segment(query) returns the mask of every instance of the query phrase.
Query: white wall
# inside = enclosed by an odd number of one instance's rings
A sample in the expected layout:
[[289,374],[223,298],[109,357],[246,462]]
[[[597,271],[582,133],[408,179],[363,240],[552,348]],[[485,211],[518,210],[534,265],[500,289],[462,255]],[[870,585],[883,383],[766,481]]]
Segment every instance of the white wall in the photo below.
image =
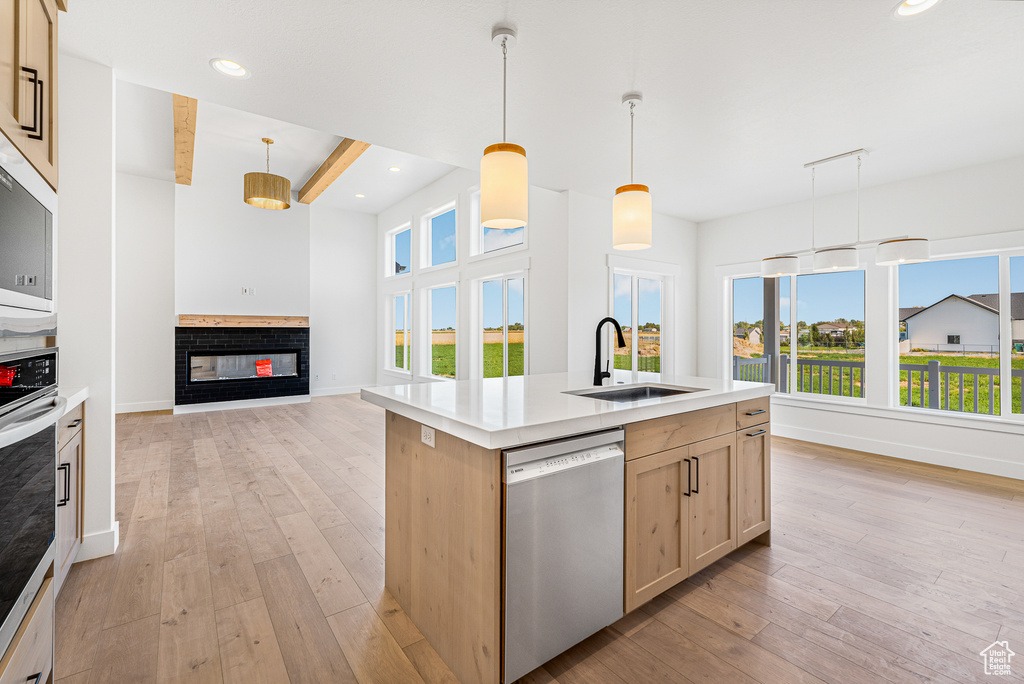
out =
[[173,408],[174,398],[174,219],[175,191],[173,181],[160,180],[122,173],[116,175],[117,191],[116,214],[117,230],[116,289],[116,412],[150,411]]
[[[251,162],[216,136],[203,134],[201,124],[196,135],[193,181],[191,186],[175,185],[175,224],[175,313],[180,314],[260,315],[309,315],[310,277],[309,206],[294,201],[289,210],[273,211],[253,207],[243,203],[243,175],[251,169]],[[243,296],[242,287],[255,288],[255,296]]]
[[114,510],[115,243],[115,79],[112,69],[62,54],[59,99],[61,108],[59,161],[60,165],[58,247],[58,342],[61,354],[60,382],[64,389],[87,386],[84,474],[84,499],[83,542],[78,558],[84,560],[114,553],[118,539]]
[[377,221],[375,216],[318,206],[314,203],[309,209],[310,225],[310,341],[311,394],[318,395],[350,392],[375,383],[377,314],[376,299],[376,245]]
[[608,255],[670,264],[679,268],[679,276],[674,278],[673,309],[673,338],[663,352],[663,359],[670,358],[666,372],[685,375],[694,373],[696,365],[696,226],[691,222],[655,213],[651,249],[628,252],[614,250],[612,246],[612,198],[597,198],[570,191],[568,205],[569,258],[567,262],[569,311],[568,342],[570,371],[593,371],[594,331],[598,321],[610,314]]
[[[867,376],[867,401],[862,407],[777,396],[774,402],[773,426],[777,434],[972,470],[1024,478],[1024,424],[1001,421],[999,428],[987,425],[984,418],[958,418],[945,414],[933,417],[893,407],[895,388],[890,378],[896,359],[897,330],[894,310],[897,291],[896,268],[873,266],[874,249],[864,249]],[[991,250],[1020,250],[1024,244],[1024,218],[1024,158],[1013,159],[862,189],[862,239],[876,240],[907,235],[932,239],[933,256],[968,256]],[[809,200],[706,222],[698,226],[698,367],[701,374],[718,377],[726,373],[729,320],[726,275],[759,275],[759,260],[766,256],[811,248]],[[818,247],[855,240],[855,195],[847,193],[817,200]],[[870,161],[864,163],[865,182],[870,182]],[[809,272],[809,257],[803,257],[803,272]]]
[[[929,350],[937,348],[941,351],[998,351],[999,335],[999,318],[998,314],[958,298],[949,298],[907,319],[908,338],[912,347],[923,347]],[[960,344],[952,345],[947,343],[947,335],[960,335]]]

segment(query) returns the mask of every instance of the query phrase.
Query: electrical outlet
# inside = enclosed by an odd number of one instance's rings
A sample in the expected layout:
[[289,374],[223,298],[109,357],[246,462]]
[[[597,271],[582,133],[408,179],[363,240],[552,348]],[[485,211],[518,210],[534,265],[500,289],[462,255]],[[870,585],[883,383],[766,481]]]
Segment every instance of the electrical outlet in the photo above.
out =
[[242,289],[242,295],[247,297],[250,293],[250,289],[247,287],[243,286]]
[[256,294],[256,290],[254,287],[250,287],[249,289],[249,293],[251,296],[255,296]]
[[37,281],[37,277],[34,275],[28,275],[30,276],[26,276],[26,285],[31,286],[35,286]]
[[23,275],[16,275],[15,278],[15,285],[18,286],[24,286],[25,284],[25,276]]
[[422,443],[432,448],[435,448],[435,429],[421,424],[421,439]]
[[314,381],[319,381],[319,374],[317,373],[315,374],[314,375]]

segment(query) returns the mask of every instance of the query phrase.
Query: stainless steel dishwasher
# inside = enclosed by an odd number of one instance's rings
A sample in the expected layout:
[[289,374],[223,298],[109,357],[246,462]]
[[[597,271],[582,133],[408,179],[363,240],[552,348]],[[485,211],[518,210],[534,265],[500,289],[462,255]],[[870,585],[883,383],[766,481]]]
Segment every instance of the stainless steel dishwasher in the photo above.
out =
[[505,482],[505,546],[504,681],[510,683],[623,616],[623,518],[624,472],[623,430],[613,430],[504,452]]

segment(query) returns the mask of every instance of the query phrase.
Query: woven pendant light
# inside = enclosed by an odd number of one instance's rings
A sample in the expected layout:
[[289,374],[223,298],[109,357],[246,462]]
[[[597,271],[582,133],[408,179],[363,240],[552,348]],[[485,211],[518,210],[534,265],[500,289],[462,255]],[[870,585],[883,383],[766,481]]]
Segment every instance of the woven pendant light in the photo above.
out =
[[259,208],[275,210],[282,210],[290,208],[291,192],[291,182],[286,178],[270,173],[269,150],[274,141],[268,138],[261,139],[267,146],[267,172],[252,172],[244,174],[244,201],[248,204]]

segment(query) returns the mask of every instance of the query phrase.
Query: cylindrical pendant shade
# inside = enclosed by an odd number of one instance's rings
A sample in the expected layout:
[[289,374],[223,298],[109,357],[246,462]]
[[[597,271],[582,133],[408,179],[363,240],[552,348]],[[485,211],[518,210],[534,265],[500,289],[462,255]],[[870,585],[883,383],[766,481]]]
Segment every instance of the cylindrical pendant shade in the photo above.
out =
[[850,247],[841,247],[822,250],[815,253],[813,259],[814,263],[813,268],[815,272],[825,272],[844,271],[857,269],[859,265],[858,251],[854,248]]
[[636,250],[650,248],[652,244],[652,200],[648,186],[640,184],[631,184],[618,187],[613,202],[613,247],[622,250]]
[[799,259],[795,256],[777,256],[763,259],[761,273],[762,277],[769,278],[775,278],[787,276],[794,276],[799,274]]
[[926,239],[916,238],[905,238],[883,242],[878,245],[876,252],[876,264],[884,266],[914,263],[926,261],[930,258],[930,250],[929,243]]
[[487,147],[481,160],[481,177],[480,208],[482,225],[490,229],[510,230],[524,226],[528,219],[528,198],[529,192],[527,159],[524,147],[509,143],[498,143]]
[[280,176],[262,172],[252,172],[244,174],[244,201],[248,204],[260,208],[276,210],[282,210],[290,207],[291,193],[291,185],[288,179]]

